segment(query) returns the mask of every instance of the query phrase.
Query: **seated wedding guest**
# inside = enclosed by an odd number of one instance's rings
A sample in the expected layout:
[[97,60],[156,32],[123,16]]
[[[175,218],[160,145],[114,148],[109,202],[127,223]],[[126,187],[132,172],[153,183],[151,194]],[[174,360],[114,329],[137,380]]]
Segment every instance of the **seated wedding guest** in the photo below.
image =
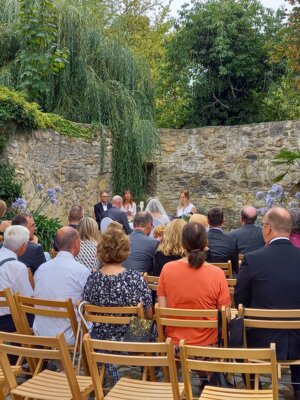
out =
[[[286,209],[279,207],[273,207],[264,215],[262,223],[263,234],[266,246],[260,249],[246,254],[244,258],[234,291],[235,304],[242,304],[246,307],[261,309],[299,309],[300,299],[300,268],[300,250],[290,243],[289,238],[292,226],[292,217]],[[247,348],[267,348],[272,343],[276,343],[277,360],[300,360],[300,330],[278,329],[262,329],[250,328],[247,332]],[[294,400],[300,400],[300,365],[290,365],[291,379],[294,391]]]
[[[73,227],[71,228],[77,229],[77,226],[80,221],[84,216],[84,211],[82,206],[80,205],[73,205],[70,210],[68,214],[68,226]],[[58,252],[60,250],[55,240],[54,241],[53,247],[55,251],[56,252]]]
[[[207,244],[207,234],[205,228],[201,225],[197,223],[188,223],[183,227],[182,244],[186,252],[185,258],[167,263],[163,268],[159,280],[157,293],[159,306],[172,308],[195,309],[219,309],[223,306],[230,306],[231,300],[227,282],[224,272],[219,268],[205,262],[205,255],[204,251]],[[207,346],[217,344],[217,329],[202,329],[174,327],[168,327],[165,334],[172,339],[176,346],[181,338],[185,338],[187,343],[192,345]]]
[[133,200],[131,191],[128,190],[124,192],[123,199],[123,203],[121,209],[121,211],[124,211],[128,217],[134,217],[137,211],[136,208],[136,204]]
[[182,217],[183,215],[187,215],[196,213],[197,211],[196,207],[189,201],[189,191],[185,190],[182,190],[180,194],[180,202],[177,208],[176,212],[176,216],[178,217]]
[[112,207],[112,204],[108,201],[109,199],[108,193],[105,191],[101,191],[100,194],[100,202],[94,205],[94,211],[95,217],[100,231],[100,224],[103,217],[103,213]]
[[[101,235],[97,250],[97,257],[102,262],[100,270],[92,274],[88,279],[84,288],[82,296],[83,300],[95,305],[111,307],[133,306],[142,303],[146,319],[152,319],[152,297],[151,292],[142,276],[139,272],[127,269],[122,266],[122,262],[126,260],[130,252],[129,237],[122,231],[118,229],[106,229]],[[104,324],[98,323],[94,325],[91,334],[93,338],[104,340],[108,340],[121,341],[127,329],[127,325]],[[113,367],[109,372],[112,377],[115,384],[118,379],[118,374]]]
[[37,243],[35,237],[36,227],[35,222],[33,218],[30,214],[23,213],[15,216],[12,220],[12,226],[17,225],[21,225],[26,227],[29,231],[29,242],[26,250],[23,254],[18,257],[19,261],[25,264],[31,271],[33,276],[37,270],[40,266],[42,264],[46,262],[45,254],[41,245]]
[[202,214],[195,213],[190,216],[189,222],[195,222],[200,224],[206,228],[207,231],[209,226],[208,224],[208,220],[206,216]]
[[208,244],[207,261],[213,264],[214,262],[219,263],[224,262],[231,261],[233,273],[236,277],[239,271],[239,267],[238,252],[236,240],[230,237],[222,231],[222,227],[224,220],[223,209],[216,207],[213,208],[208,211],[208,221],[209,225],[208,238]]
[[[77,230],[66,225],[58,230],[56,236],[56,242],[60,250],[56,256],[39,267],[34,277],[35,282],[34,297],[39,298],[53,300],[65,300],[71,297],[76,312],[78,300],[81,300],[81,296],[83,289],[90,274],[89,269],[74,259],[79,254],[80,248],[80,238]],[[36,315],[33,328],[36,335],[43,336],[54,336],[63,331],[68,345],[74,344],[75,340],[69,319],[55,318]]]
[[262,233],[262,227],[254,225],[257,218],[257,211],[255,207],[249,206],[244,206],[241,211],[240,222],[242,226],[239,228],[231,230],[227,235],[231,237],[237,241],[238,253],[243,255],[249,252],[256,250],[265,246],[265,244]]
[[68,216],[68,226],[70,226],[76,229],[79,223],[84,216],[84,211],[82,206],[80,205],[73,205],[70,210]]
[[7,227],[11,225],[11,221],[7,220],[2,220],[2,219],[5,215],[7,211],[7,205],[4,200],[0,200],[0,232],[2,232],[3,233]]
[[118,195],[114,195],[112,199],[112,207],[108,209],[102,214],[102,218],[107,217],[111,218],[114,221],[116,221],[122,224],[126,234],[131,234],[132,230],[129,225],[127,216],[126,215],[124,211],[121,211],[122,203],[122,197]]
[[152,232],[153,236],[153,238],[159,241],[160,242],[162,241],[165,229],[166,226],[161,224],[154,227],[154,228]]
[[166,226],[163,239],[159,245],[155,254],[153,271],[155,276],[159,276],[164,265],[169,262],[180,259],[185,256],[185,250],[182,245],[182,236],[183,228],[186,223],[182,218],[173,220]]
[[[3,246],[0,250],[0,291],[9,288],[12,293],[17,292],[24,296],[33,296],[33,290],[29,280],[28,271],[26,265],[19,261],[18,261],[17,257],[19,257],[26,251],[29,239],[29,230],[23,226],[11,226],[6,229],[4,233],[4,239]],[[15,326],[8,308],[0,307],[0,330],[7,332],[15,332],[16,330]],[[33,320],[33,315],[30,315],[28,319],[30,326],[32,326]]]
[[153,223],[153,219],[150,213],[146,211],[142,211],[144,212],[139,212],[135,215],[133,223],[133,232],[129,235],[130,243],[130,254],[128,258],[123,262],[123,266],[128,269],[132,269],[141,272],[147,272],[151,274],[153,270],[154,258],[155,252],[159,242],[149,236],[152,230]]
[[99,265],[98,259],[96,257],[97,246],[99,241],[99,233],[98,226],[97,222],[93,219],[89,217],[84,217],[79,223],[77,227],[78,232],[80,237],[80,250],[79,254],[74,259],[84,265],[92,272],[98,269]]
[[299,248],[300,248],[300,210],[298,209],[290,209],[289,212],[292,218],[292,228],[290,236],[290,240],[293,245]]
[[170,220],[164,208],[158,198],[150,198],[146,207],[145,211],[148,211],[152,216],[159,224],[166,224],[170,222]]

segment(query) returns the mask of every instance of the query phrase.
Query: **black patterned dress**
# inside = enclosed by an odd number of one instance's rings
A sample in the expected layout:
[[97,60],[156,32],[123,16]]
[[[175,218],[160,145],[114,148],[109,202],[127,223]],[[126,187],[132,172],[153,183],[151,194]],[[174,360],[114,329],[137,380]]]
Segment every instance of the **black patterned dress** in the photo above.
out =
[[[134,306],[141,302],[145,311],[152,307],[152,298],[150,289],[147,286],[143,277],[136,271],[127,269],[116,275],[105,275],[101,273],[101,270],[90,275],[84,288],[82,298],[90,303],[94,305],[113,307],[122,306]],[[122,340],[127,328],[127,325],[99,324],[94,324],[93,331],[92,333],[99,339],[104,340],[114,340],[118,341]]]

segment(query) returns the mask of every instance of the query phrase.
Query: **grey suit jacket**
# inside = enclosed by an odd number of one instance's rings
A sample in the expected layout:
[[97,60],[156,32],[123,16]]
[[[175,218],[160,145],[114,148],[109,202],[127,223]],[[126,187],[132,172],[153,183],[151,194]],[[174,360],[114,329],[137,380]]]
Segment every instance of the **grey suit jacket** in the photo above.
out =
[[129,235],[130,241],[130,254],[127,260],[123,261],[123,266],[128,269],[132,269],[141,272],[152,272],[154,263],[154,256],[159,243],[156,239],[151,238],[139,230],[135,230]]
[[264,247],[265,243],[263,238],[262,231],[261,227],[256,226],[251,224],[245,224],[239,228],[230,231],[227,235],[233,238],[237,241],[238,253],[244,254],[258,249]]
[[111,208],[106,210],[102,215],[102,218],[107,217],[111,218],[113,220],[118,222],[123,225],[126,234],[130,234],[132,231],[132,230],[129,225],[127,217],[125,213],[118,208],[113,206]]

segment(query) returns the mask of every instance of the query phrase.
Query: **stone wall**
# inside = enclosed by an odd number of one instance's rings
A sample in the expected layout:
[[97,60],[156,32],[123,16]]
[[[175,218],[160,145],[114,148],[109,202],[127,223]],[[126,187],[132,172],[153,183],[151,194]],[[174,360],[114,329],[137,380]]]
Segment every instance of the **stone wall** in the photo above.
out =
[[[106,153],[103,171],[100,175],[100,140],[85,140],[61,135],[57,132],[51,131],[20,132],[16,131],[10,138],[6,151],[8,162],[15,165],[18,177],[24,182],[24,197],[28,200],[34,195],[34,183],[41,183],[47,188],[61,185],[62,193],[59,199],[59,208],[51,205],[47,208],[47,215],[59,217],[63,222],[67,222],[68,211],[73,204],[81,204],[88,215],[93,216],[93,205],[98,201],[98,195],[100,188],[110,191],[111,177],[110,167],[111,161],[111,145],[109,132],[107,132],[106,145]],[[32,204],[33,208],[39,201],[35,200]]]
[[[285,122],[267,123],[230,127],[210,127],[180,130],[161,130],[161,147],[154,162],[150,165],[151,192],[159,196],[168,213],[174,213],[178,202],[179,192],[183,189],[189,189],[191,200],[201,211],[206,212],[211,206],[220,206],[224,208],[227,226],[238,225],[238,214],[241,207],[246,204],[257,204],[255,197],[256,191],[269,189],[273,178],[280,173],[280,168],[272,166],[271,161],[281,148],[300,149],[300,121],[287,121]],[[15,165],[19,177],[25,181],[25,198],[31,198],[34,182],[42,183],[47,187],[60,185],[62,189],[59,208],[49,207],[47,214],[58,216],[65,222],[67,213],[71,205],[78,203],[82,204],[89,215],[93,215],[93,206],[98,200],[98,190],[105,189],[111,193],[111,139],[107,130],[106,154],[103,173],[100,173],[100,140],[91,141],[63,136],[53,131],[37,131],[32,133],[17,132],[11,137],[5,153],[8,161]],[[300,177],[295,171],[284,182],[295,191]]]
[[[161,130],[161,152],[157,166],[157,174],[156,193],[169,212],[175,212],[178,202],[179,192],[183,189],[189,189],[191,202],[204,212],[213,206],[223,206],[228,227],[238,224],[240,208],[246,204],[261,205],[255,199],[255,195],[258,190],[267,190],[272,183],[272,179],[280,173],[281,169],[272,165],[271,161],[281,148],[294,149],[300,149],[300,121],[285,121],[287,122],[264,123],[253,125],[218,127],[209,127],[187,130]],[[284,183],[291,187],[299,182],[300,174],[295,173],[288,176]]]

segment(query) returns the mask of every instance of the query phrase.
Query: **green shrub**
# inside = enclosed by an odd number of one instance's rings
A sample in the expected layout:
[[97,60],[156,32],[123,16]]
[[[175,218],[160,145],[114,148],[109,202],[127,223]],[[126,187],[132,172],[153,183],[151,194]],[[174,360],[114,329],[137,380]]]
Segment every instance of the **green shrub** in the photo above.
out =
[[34,220],[36,224],[37,230],[37,235],[39,239],[39,243],[43,246],[43,250],[49,252],[53,247],[54,240],[57,230],[62,227],[61,221],[57,218],[50,218],[44,215],[40,214],[34,214]]
[[17,198],[21,196],[22,192],[22,183],[18,182],[15,177],[15,167],[7,164],[0,164],[0,198],[6,202],[8,206]]

